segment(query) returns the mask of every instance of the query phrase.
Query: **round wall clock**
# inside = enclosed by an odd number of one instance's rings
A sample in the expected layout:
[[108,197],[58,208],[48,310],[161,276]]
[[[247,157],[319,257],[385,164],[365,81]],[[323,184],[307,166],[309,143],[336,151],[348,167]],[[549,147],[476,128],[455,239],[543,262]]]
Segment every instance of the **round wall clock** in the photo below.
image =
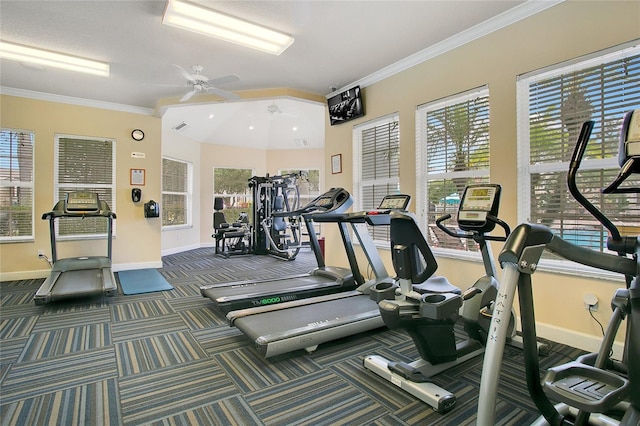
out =
[[134,129],[131,134],[131,136],[134,140],[139,141],[143,140],[144,138],[144,133],[142,130],[138,129]]

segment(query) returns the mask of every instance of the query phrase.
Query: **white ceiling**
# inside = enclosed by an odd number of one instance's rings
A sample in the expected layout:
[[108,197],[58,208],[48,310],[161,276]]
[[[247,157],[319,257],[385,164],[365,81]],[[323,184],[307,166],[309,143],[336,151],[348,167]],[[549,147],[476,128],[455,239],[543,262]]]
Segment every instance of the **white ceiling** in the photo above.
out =
[[[153,110],[160,99],[182,96],[187,90],[184,80],[173,63],[187,69],[196,63],[204,67],[203,74],[212,79],[228,75],[237,75],[240,80],[220,88],[232,92],[276,88],[289,88],[323,96],[331,93],[331,87],[343,88],[386,69],[428,49],[464,34],[471,40],[475,30],[490,22],[498,27],[522,18],[523,0],[369,1],[196,1],[204,5],[293,35],[296,42],[278,57],[161,24],[165,0],[114,1],[16,1],[0,0],[0,36],[4,40],[107,62],[111,65],[110,77],[99,77],[52,69],[34,69],[13,61],[0,59],[0,84],[4,93],[37,92]],[[292,148],[295,140],[306,139],[311,147],[321,147],[324,140],[325,105],[286,97],[259,100],[201,104],[196,95],[194,104],[163,108],[164,118],[177,124],[184,121],[191,125],[186,136],[202,142],[240,144],[273,148]],[[275,103],[283,113],[272,113],[266,108]],[[248,134],[249,124],[255,128]]]

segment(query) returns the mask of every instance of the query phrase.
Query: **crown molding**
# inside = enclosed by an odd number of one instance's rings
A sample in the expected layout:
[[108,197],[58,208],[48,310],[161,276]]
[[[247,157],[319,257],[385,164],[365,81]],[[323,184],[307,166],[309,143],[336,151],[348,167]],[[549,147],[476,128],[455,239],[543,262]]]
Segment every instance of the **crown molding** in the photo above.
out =
[[327,95],[327,99],[339,93],[357,85],[364,87],[374,84],[426,61],[434,58],[470,42],[555,6],[566,0],[528,0],[513,8],[431,46],[379,70],[337,90]]
[[69,104],[95,108],[105,109],[138,114],[147,115],[154,115],[154,110],[150,108],[137,107],[128,105],[94,100],[47,93],[27,90],[8,87],[0,86],[0,94],[33,99]]

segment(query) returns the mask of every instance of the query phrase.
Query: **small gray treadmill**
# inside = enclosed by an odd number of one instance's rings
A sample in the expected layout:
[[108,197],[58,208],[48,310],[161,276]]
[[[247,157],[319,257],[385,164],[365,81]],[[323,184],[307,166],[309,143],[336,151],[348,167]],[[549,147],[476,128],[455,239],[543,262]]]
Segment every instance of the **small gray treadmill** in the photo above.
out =
[[[35,294],[34,301],[36,305],[73,298],[103,295],[113,295],[117,290],[117,284],[111,268],[112,240],[112,221],[116,218],[116,214],[112,212],[106,202],[99,200],[98,194],[89,192],[73,192],[66,194],[65,199],[57,202],[52,211],[43,214],[42,219],[49,220],[50,235],[53,265],[51,273]],[[93,256],[59,259],[57,257],[55,222],[57,218],[75,218],[82,219],[86,217],[104,217],[107,221],[107,256]]]
[[[374,226],[389,225],[391,213],[395,210],[406,210],[411,197],[407,195],[391,195],[384,198],[377,210],[328,215],[316,219],[317,222],[332,222],[349,223],[360,244],[375,277],[352,291],[321,296],[274,305],[229,312],[227,316],[230,325],[239,329],[249,338],[255,342],[255,347],[265,358],[301,349],[313,352],[319,344],[385,326],[378,308],[378,295],[385,295],[389,298],[395,298],[395,278],[389,277],[376,247],[367,228],[367,224]],[[351,244],[350,240],[342,243]],[[350,267],[357,268],[357,264]]]
[[[342,188],[332,188],[298,210],[287,212],[274,213],[274,217],[302,217],[307,228],[311,247],[315,255],[318,266],[307,273],[275,279],[249,280],[206,285],[200,288],[202,296],[210,299],[225,313],[236,310],[278,304],[289,301],[352,290],[364,283],[364,278],[359,273],[353,274],[351,269],[346,268],[326,266],[312,222],[323,216],[342,213],[349,209],[353,203],[351,195]],[[351,244],[345,244],[346,254],[350,264],[356,264],[356,256]],[[339,229],[343,239],[349,239],[349,232],[345,224],[338,222]]]

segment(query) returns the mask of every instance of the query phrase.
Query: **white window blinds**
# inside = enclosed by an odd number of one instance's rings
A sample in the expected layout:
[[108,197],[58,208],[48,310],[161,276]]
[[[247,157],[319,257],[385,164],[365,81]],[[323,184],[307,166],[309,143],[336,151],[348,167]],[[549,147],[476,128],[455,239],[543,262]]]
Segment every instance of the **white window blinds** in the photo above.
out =
[[166,227],[171,226],[190,225],[191,183],[191,163],[167,158],[163,158],[162,181],[162,225]]
[[33,204],[34,136],[32,132],[7,129],[1,129],[0,134],[0,241],[15,241],[33,238]]
[[[640,223],[640,206],[637,194],[620,194],[602,195],[601,190],[613,180],[618,171],[617,156],[621,123],[625,112],[640,107],[640,47],[629,46],[578,60],[570,64],[561,64],[556,68],[522,76],[518,81],[519,113],[519,157],[522,201],[520,207],[520,219],[547,225],[564,239],[579,245],[601,251],[606,249],[607,230],[570,197],[566,185],[566,176],[577,137],[583,122],[592,120],[596,123],[577,180],[577,185],[590,202],[604,211],[615,224],[622,225],[624,231],[637,234]],[[628,181],[637,185],[638,179],[634,178]]]
[[[354,127],[354,198],[356,205],[353,210],[364,210],[377,208],[384,196],[399,193],[399,166],[400,136],[398,115],[395,114]],[[389,240],[387,227],[370,227],[374,240],[385,242]]]
[[[63,200],[68,192],[79,191],[87,191],[97,193],[101,201],[105,201],[109,206],[111,210],[116,211],[115,200],[115,140],[109,139],[56,135],[55,144],[56,153],[55,170],[55,186],[54,201]],[[106,235],[107,221],[102,218],[92,218],[88,217],[81,220],[73,218],[61,218],[58,222],[57,232],[61,236],[81,236],[85,237]]]

